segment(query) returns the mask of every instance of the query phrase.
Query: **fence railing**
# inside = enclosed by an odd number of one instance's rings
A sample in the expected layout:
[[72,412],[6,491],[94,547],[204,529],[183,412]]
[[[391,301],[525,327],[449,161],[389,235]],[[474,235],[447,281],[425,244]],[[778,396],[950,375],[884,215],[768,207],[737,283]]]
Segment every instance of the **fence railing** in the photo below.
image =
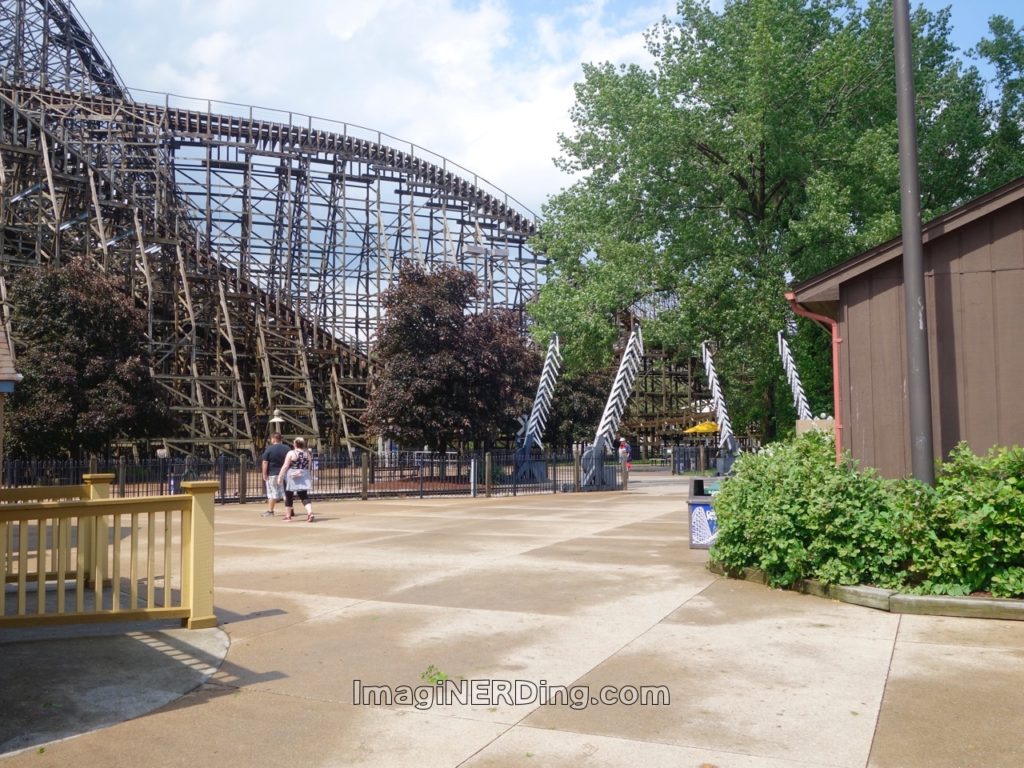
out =
[[[334,455],[314,454],[311,495],[317,498],[365,498],[415,496],[496,496],[572,492],[581,490],[579,455],[571,453],[535,453],[525,458],[509,450],[469,454],[409,452],[378,455],[363,452],[353,460],[346,454]],[[2,474],[7,490],[27,486],[74,485],[86,474],[105,473],[113,476],[109,494],[114,498],[177,494],[188,481],[216,482],[215,498],[218,503],[254,503],[266,498],[260,463],[243,456],[220,455],[216,460],[188,458],[130,461],[124,457],[112,461],[96,460],[74,462],[5,460]],[[605,461],[605,482],[598,490],[621,490],[624,482],[624,469],[610,453]]]
[[[730,471],[735,455],[722,450],[717,444],[702,444],[700,445],[676,445],[671,448],[671,465],[673,474],[696,473],[708,473],[725,474]],[[744,436],[736,439],[737,447],[744,452],[754,452],[761,450],[758,441],[750,437]]]
[[676,446],[672,447],[671,462],[673,474],[696,473],[702,473],[714,470],[715,464],[721,453],[719,447],[712,445],[702,445],[698,446]]
[[4,599],[0,609],[0,626],[176,618],[190,629],[217,626],[213,606],[213,566],[214,482],[185,482],[181,494],[111,499],[111,474],[86,474],[79,485],[0,489],[0,561],[4,574]]

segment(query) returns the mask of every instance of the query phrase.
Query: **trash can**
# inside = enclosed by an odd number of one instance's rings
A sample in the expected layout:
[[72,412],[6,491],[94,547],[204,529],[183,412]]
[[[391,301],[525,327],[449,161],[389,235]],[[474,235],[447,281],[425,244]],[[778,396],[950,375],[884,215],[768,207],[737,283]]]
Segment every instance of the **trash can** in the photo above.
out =
[[691,549],[709,549],[713,544],[717,536],[718,529],[717,518],[714,510],[713,497],[709,496],[692,496],[688,501],[688,512]]
[[726,477],[708,478],[692,477],[689,483],[688,513],[690,534],[690,549],[709,549],[713,544],[717,536],[718,528],[717,518],[714,508],[714,499]]
[[706,497],[711,497],[719,492],[723,478],[716,477],[714,478],[691,477],[689,481],[689,498],[708,496]]

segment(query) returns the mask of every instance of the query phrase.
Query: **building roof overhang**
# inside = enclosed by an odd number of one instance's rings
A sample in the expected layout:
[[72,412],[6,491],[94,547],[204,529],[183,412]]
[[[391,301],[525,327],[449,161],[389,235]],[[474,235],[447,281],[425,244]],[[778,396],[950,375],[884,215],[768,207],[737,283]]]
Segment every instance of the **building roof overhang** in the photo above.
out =
[[[836,319],[837,315],[841,284],[903,256],[903,237],[897,237],[853,257],[817,275],[794,286],[790,290],[799,304],[812,311]],[[925,247],[925,257],[927,261],[927,245],[1010,204],[1024,199],[1024,176],[977,198],[930,221],[922,227],[922,242]]]

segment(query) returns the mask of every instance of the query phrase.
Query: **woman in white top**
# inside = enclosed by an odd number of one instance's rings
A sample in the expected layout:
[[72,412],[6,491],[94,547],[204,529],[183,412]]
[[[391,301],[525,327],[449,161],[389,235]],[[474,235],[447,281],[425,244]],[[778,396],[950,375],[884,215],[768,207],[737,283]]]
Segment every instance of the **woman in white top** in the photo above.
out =
[[283,520],[287,522],[293,519],[293,500],[296,495],[304,506],[306,513],[306,521],[312,523],[315,519],[312,510],[312,506],[308,494],[312,484],[311,477],[311,461],[309,453],[305,449],[305,440],[298,436],[293,443],[293,448],[288,454],[278,476],[279,483],[285,487],[285,512]]

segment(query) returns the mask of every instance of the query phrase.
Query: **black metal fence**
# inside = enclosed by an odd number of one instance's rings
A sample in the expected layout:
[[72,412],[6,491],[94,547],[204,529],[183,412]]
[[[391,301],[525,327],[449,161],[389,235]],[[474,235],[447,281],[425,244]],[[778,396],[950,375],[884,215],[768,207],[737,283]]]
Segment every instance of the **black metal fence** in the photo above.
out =
[[[598,490],[620,490],[623,486],[623,469],[613,456],[606,457],[603,485],[595,488],[581,488],[579,454],[534,454],[525,459],[512,451],[469,454],[394,453],[381,456],[367,453],[358,456],[313,454],[313,496],[317,498],[347,498],[455,496],[506,496]],[[259,461],[224,454],[213,460],[188,457],[132,461],[124,457],[112,460],[92,459],[85,461],[4,460],[3,485],[8,488],[39,485],[71,485],[81,483],[83,473],[113,473],[112,496],[131,497],[180,493],[183,482],[191,480],[216,480],[219,485],[216,500],[222,503],[259,503],[265,499],[265,486]]]
[[702,473],[714,470],[715,464],[721,453],[720,448],[716,445],[687,446],[680,445],[672,447],[672,474],[697,473]]
[[[671,465],[673,474],[698,473],[704,473],[727,474],[730,470],[735,456],[723,450],[717,444],[709,443],[694,445],[677,445],[671,447]],[[745,436],[737,439],[737,444],[741,452],[755,452],[760,450],[760,444],[753,438]]]

